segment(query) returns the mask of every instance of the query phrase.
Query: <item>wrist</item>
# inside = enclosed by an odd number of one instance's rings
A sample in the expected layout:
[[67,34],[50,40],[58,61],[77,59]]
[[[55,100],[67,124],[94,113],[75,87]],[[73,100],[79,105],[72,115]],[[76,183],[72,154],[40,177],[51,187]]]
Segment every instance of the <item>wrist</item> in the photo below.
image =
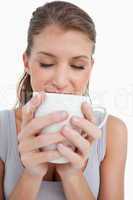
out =
[[75,172],[67,174],[59,173],[61,174],[59,174],[62,181],[62,182],[66,181],[64,182],[68,181],[72,181],[76,180],[82,176],[83,176],[83,172],[81,171],[75,171]]
[[26,169],[24,171],[24,176],[26,176],[28,178],[32,180],[41,181],[42,181],[43,178],[45,174],[40,174],[36,175],[38,174],[33,174],[29,171]]

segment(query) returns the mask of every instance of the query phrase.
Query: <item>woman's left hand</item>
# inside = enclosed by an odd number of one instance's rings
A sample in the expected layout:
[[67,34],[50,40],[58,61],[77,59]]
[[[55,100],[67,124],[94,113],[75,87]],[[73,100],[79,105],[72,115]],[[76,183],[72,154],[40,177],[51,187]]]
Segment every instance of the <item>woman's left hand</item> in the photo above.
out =
[[[66,177],[68,178],[69,176],[78,174],[78,173],[83,171],[85,167],[89,156],[90,146],[93,142],[101,136],[101,131],[96,125],[96,120],[93,113],[91,106],[87,103],[83,102],[81,106],[81,110],[85,118],[78,117],[74,122],[74,117],[71,118],[72,127],[76,127],[77,128],[75,129],[68,127],[64,126],[60,133],[71,143],[76,147],[76,151],[74,151],[70,148],[62,144],[58,144],[57,147],[61,155],[69,161],[69,163],[61,164],[56,164],[56,170],[59,175],[61,179]],[[76,130],[78,128],[82,131],[81,134]]]

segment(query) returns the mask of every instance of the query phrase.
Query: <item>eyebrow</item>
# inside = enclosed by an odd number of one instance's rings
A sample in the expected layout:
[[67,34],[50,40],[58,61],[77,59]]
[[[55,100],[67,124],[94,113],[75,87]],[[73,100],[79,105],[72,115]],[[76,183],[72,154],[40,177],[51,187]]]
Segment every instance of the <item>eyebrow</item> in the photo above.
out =
[[[41,54],[46,55],[51,57],[55,57],[56,59],[57,56],[48,52],[40,51],[41,52],[37,52],[37,54]],[[72,59],[84,58],[88,59],[90,58],[84,55],[80,55],[78,56],[72,57]]]

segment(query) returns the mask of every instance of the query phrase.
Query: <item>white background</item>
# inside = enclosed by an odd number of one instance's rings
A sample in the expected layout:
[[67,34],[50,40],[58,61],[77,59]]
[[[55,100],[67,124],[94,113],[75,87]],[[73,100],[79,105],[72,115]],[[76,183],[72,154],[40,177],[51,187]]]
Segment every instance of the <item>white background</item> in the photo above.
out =
[[[93,103],[98,103],[105,106],[108,110],[109,113],[121,118],[128,126],[128,156],[126,165],[125,182],[125,200],[133,200],[132,187],[133,171],[132,173],[133,163],[132,153],[133,151],[133,130],[131,122],[133,123],[133,84],[132,73],[133,63],[132,59],[133,45],[133,22],[132,24],[133,15],[131,1],[127,0],[113,0],[109,1],[105,0],[101,1],[91,0],[73,1],[69,1],[75,3],[88,12],[95,21],[97,32],[97,43],[95,57],[95,64],[91,79],[90,88],[90,92]],[[37,0],[9,1],[3,0],[5,1],[1,1],[0,10],[0,110],[10,108],[15,103],[16,95],[16,84],[20,76],[23,71],[22,54],[26,46],[26,41],[28,25],[32,11],[37,7],[45,3],[46,1],[41,1]]]

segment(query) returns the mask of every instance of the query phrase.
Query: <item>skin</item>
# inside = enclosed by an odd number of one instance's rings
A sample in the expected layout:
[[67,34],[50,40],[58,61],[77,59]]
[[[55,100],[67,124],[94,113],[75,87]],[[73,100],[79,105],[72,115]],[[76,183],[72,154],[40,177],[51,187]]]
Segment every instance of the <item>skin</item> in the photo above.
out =
[[[87,83],[90,78],[90,76],[93,64],[92,53],[92,44],[88,38],[84,33],[77,31],[62,31],[59,27],[55,26],[49,26],[42,31],[37,37],[34,37],[34,43],[32,49],[33,49],[30,57],[27,57],[25,53],[23,57],[25,67],[25,71],[31,76],[31,82],[33,90],[41,91],[58,92],[65,93],[82,94],[86,87]],[[53,66],[48,68],[40,67],[40,63],[53,64]],[[48,52],[56,56],[56,57],[46,55],[38,52]],[[72,65],[80,66],[84,66],[84,69],[73,68]],[[81,55],[85,56],[88,58],[83,57],[77,58],[73,58]]]
[[[34,91],[43,91],[63,93],[70,93],[82,95],[90,78],[94,61],[92,58],[92,43],[85,34],[74,30],[64,31],[57,26],[52,25],[44,29],[39,35],[35,36],[31,53],[29,57],[24,52],[23,58],[25,70],[31,77],[31,84]],[[123,198],[123,190],[124,170],[126,158],[127,134],[127,130],[125,124],[119,119],[110,115],[107,124],[107,146],[106,155],[100,167],[101,186],[100,187],[99,199],[122,200]],[[56,165],[56,171],[57,173],[64,183],[64,189],[66,190],[68,195],[73,193],[66,186],[70,184],[65,184],[66,182],[69,183],[70,177],[73,177],[73,182],[78,175],[83,171],[86,165],[87,157],[91,143],[101,136],[100,130],[96,127],[94,115],[91,109],[90,105],[85,106],[84,102],[81,108],[85,118],[80,118],[80,122],[74,122],[72,118],[71,122],[72,124],[82,129],[89,137],[84,139],[77,131],[63,129],[60,134],[71,142],[77,147],[77,151],[73,152],[69,147],[58,145],[58,150],[60,154],[67,158],[70,162],[69,164],[61,165]],[[42,67],[40,63],[53,64],[51,67],[47,68]],[[84,69],[73,68],[73,65],[80,66],[84,66]],[[44,55],[44,51],[56,56],[53,56]],[[15,115],[21,117],[21,109]],[[72,58],[82,55],[86,56],[76,59]],[[107,171],[111,172],[109,177]],[[90,199],[93,199],[92,195]]]

